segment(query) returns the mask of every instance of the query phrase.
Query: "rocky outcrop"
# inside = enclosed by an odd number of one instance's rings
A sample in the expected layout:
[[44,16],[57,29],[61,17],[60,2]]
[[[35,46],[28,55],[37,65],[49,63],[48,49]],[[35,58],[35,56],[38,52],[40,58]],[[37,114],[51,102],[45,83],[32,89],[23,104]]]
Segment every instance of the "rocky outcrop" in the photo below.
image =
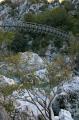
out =
[[61,111],[59,113],[59,120],[73,120],[73,119],[70,112],[66,110],[61,109]]
[[11,120],[8,115],[4,108],[1,106],[0,107],[0,120]]
[[[68,81],[70,82],[66,82],[56,88],[54,88],[54,93],[51,91],[50,95],[47,95],[44,90],[36,89],[32,90],[22,89],[12,92],[14,93],[4,100],[10,99],[9,100],[13,101],[13,105],[15,106],[15,113],[11,113],[13,114],[13,118],[11,119],[17,120],[21,119],[22,120],[27,120],[25,119],[29,120],[31,119],[36,120],[34,119],[38,120],[39,116],[40,118],[43,113],[44,116],[46,117],[45,111],[45,107],[48,108],[48,112],[49,111],[51,107],[51,109],[53,114],[52,118],[55,120],[73,120],[72,115],[74,118],[78,117],[78,105],[79,101],[78,97],[79,99],[78,88],[79,86],[77,86],[79,81],[79,79],[78,77],[74,77],[73,80]],[[1,94],[0,97],[1,95],[0,100],[3,105],[4,99],[4,98]],[[51,103],[51,98],[53,98],[52,101]],[[52,106],[48,107],[50,103],[50,105]],[[40,110],[42,111],[42,114],[41,114]],[[1,114],[2,116],[2,111]],[[45,101],[45,105],[44,103]],[[4,120],[3,118],[2,120]],[[74,120],[76,120],[75,118]]]
[[55,120],[73,120],[73,119],[70,112],[66,110],[62,109],[61,109],[59,113],[59,116],[55,116]]
[[[44,68],[45,64],[44,66],[44,61],[42,59],[38,54],[31,52],[23,52],[25,53],[20,53],[20,62],[19,63],[21,68],[22,66],[24,71],[24,69],[26,69],[30,70],[36,68],[38,70],[42,68]],[[24,66],[25,67],[23,67],[23,66]]]
[[[15,116],[16,119],[13,119],[15,120],[17,119],[18,120],[18,118],[21,118],[23,120],[28,119],[26,120],[34,119],[32,120],[37,120],[43,117],[42,114],[43,114],[46,119],[47,120],[49,120],[51,117],[51,120],[73,120],[73,119],[70,112],[64,109],[58,109],[59,110],[59,112],[57,116],[55,116],[55,114],[53,112],[52,106],[48,107],[50,104],[51,106],[51,100],[47,97],[45,92],[43,91],[45,90],[41,90],[41,91],[37,89],[36,89],[32,91],[33,90],[29,90],[23,89],[25,90],[19,90],[12,93],[14,94],[10,95],[12,96],[10,97],[15,99],[15,105],[14,103],[16,111]],[[49,111],[50,109],[52,114],[49,114],[50,113],[46,111]],[[58,108],[58,105],[59,104],[55,104],[57,107]],[[54,101],[54,104],[55,102],[57,103],[57,101]],[[59,99],[61,98],[58,95]],[[48,113],[48,118],[47,119],[47,115]],[[66,94],[61,94],[64,95]],[[62,102],[61,104],[63,104]]]
[[[44,62],[41,57],[37,54],[32,52],[25,52],[23,53],[18,53],[18,55],[15,55],[10,58],[8,58],[8,63],[7,61],[3,62],[0,62],[0,72],[5,76],[9,76],[9,74],[11,79],[12,77],[15,81],[17,80],[18,82],[22,81],[26,82],[27,81],[24,81],[29,79],[32,80],[28,77],[27,76],[32,75],[35,77],[35,75],[38,79],[40,78],[44,80],[48,80],[47,79],[46,75],[47,71],[45,68],[46,66]],[[25,78],[27,77],[27,79]]]
[[72,115],[73,117],[74,115],[74,118],[78,116],[79,116],[79,111],[78,113],[79,109],[79,106],[78,108],[79,104],[79,77],[73,77],[75,78],[71,78],[73,79],[67,82],[65,82],[58,86],[56,91],[55,92],[56,95],[55,95],[52,106],[53,110],[55,115],[58,115],[61,109],[64,109],[69,111]]
[[0,75],[0,85],[1,87],[7,85],[14,85],[15,83],[16,82],[12,79],[6,77],[2,75]]
[[[42,102],[46,99],[46,103],[50,100],[47,99],[46,98],[44,91],[41,90],[41,93],[38,89],[31,91],[33,90],[28,90],[24,89],[22,90],[14,91],[12,95],[10,95],[12,96],[10,97],[15,99],[15,107],[17,110],[22,112],[25,111],[27,112],[27,114],[31,115],[35,114],[33,115],[37,116],[41,113],[40,112],[39,109],[42,110],[40,111],[44,111],[44,108],[40,105],[44,105],[43,104]],[[39,107],[39,108],[38,110],[38,105]]]
[[[3,21],[1,22],[6,23],[10,25],[15,22],[17,21],[18,23],[18,21],[22,23],[24,20],[24,15],[30,12],[37,13],[41,11],[40,8],[46,4],[41,3],[43,2],[34,4],[30,1],[28,0],[11,0],[11,2],[9,5],[6,1],[4,4],[0,4],[0,21]],[[13,5],[11,4],[15,5],[14,10],[11,6]],[[13,11],[15,11],[15,15],[12,15]]]
[[48,81],[49,81],[47,74],[48,76],[48,72],[46,68],[45,69],[41,69],[35,72],[36,77],[41,78],[39,79],[45,81],[43,80]]

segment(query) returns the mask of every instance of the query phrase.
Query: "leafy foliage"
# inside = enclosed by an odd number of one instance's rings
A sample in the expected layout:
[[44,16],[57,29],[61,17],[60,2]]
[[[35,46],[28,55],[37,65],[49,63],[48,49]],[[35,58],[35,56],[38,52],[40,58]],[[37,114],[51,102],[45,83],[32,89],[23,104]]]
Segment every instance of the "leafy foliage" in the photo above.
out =
[[1,46],[2,42],[7,42],[5,43],[10,44],[12,41],[14,37],[15,33],[11,32],[6,32],[0,31],[0,44]]
[[67,11],[70,11],[74,9],[74,6],[71,1],[64,1],[61,3]]
[[54,61],[49,64],[48,63],[48,68],[49,82],[51,88],[52,84],[54,86],[60,83],[61,81],[66,80],[70,78],[72,73],[72,69],[69,63],[67,65],[65,62],[64,55],[63,57],[60,53],[60,55],[58,55]]
[[66,11],[65,10],[65,9],[59,7],[59,8],[54,9],[52,10],[48,10],[39,14],[36,15],[28,13],[27,15],[26,13],[25,20],[26,21],[39,23],[46,24],[54,26],[59,26],[66,23],[67,15]]
[[16,32],[14,39],[10,45],[9,48],[16,52],[23,52],[29,49],[29,47],[28,42],[31,41],[31,36],[30,38],[29,34],[25,34],[22,32],[23,33],[19,32]]

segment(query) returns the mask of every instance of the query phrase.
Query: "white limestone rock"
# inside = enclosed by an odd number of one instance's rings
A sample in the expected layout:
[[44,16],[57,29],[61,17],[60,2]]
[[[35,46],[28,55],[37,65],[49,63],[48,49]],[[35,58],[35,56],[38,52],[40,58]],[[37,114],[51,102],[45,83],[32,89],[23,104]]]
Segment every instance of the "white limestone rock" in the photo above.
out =
[[14,85],[15,83],[16,82],[12,79],[6,77],[2,75],[0,75],[0,86],[3,85]]
[[59,120],[59,116],[55,116],[55,120]]
[[62,109],[61,110],[59,113],[59,120],[73,120],[73,119],[70,112],[66,110]]
[[59,86],[57,92],[59,93],[63,92],[63,91],[67,93],[71,92],[74,93],[75,91],[75,93],[79,92],[79,77],[78,76],[74,76],[76,77],[70,78],[72,79],[66,82],[62,83],[63,84]]
[[35,75],[39,78],[41,78],[41,80],[45,80],[48,81],[47,73],[48,74],[46,67],[45,69],[41,69],[35,72]]
[[26,70],[32,70],[36,71],[44,68],[45,66],[44,62],[41,57],[37,54],[32,52],[25,52],[23,53],[18,53],[20,54],[20,58],[19,63],[21,65],[19,65],[21,69]]
[[60,109],[64,109],[69,111],[74,118],[79,112],[78,113],[79,109],[78,105],[79,103],[79,77],[78,76],[74,76],[76,77],[70,78],[72,79],[66,82],[64,82],[57,86],[57,88],[55,92],[55,96],[53,102],[52,107],[55,114],[56,115],[58,116]]
[[8,115],[5,109],[3,108],[5,107],[0,106],[0,120],[11,120]]
[[[47,97],[43,94],[45,93],[40,92],[37,90],[32,91],[32,90],[28,92],[28,90],[24,89],[22,90],[14,91],[12,95],[13,99],[14,97],[16,102],[15,107],[17,110],[22,112],[25,111],[28,113],[30,113],[30,116],[32,112],[34,115],[35,116],[37,116],[41,114],[39,110],[40,109],[40,110],[45,113],[45,111],[43,107],[39,104],[39,102],[38,103],[37,100],[38,98],[38,102],[39,101],[40,101],[41,104],[43,104],[43,100],[46,100],[46,103],[48,106],[49,100],[45,98]],[[34,103],[33,102],[32,100],[33,98],[34,102],[38,105],[37,106],[40,108],[38,109]],[[32,99],[31,98],[32,97]]]
[[42,65],[43,64],[43,60],[41,59],[42,58],[38,56],[38,54],[31,52],[23,52],[25,53],[20,53],[21,58],[21,62],[26,62],[31,65],[33,64]]

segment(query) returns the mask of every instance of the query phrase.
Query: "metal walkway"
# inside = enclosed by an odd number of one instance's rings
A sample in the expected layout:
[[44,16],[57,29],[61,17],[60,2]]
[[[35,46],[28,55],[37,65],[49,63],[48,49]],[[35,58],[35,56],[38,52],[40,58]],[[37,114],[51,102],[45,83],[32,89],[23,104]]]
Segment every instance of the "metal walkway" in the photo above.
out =
[[22,29],[28,32],[32,32],[39,33],[44,34],[42,33],[46,34],[53,35],[59,38],[61,38],[67,40],[69,39],[69,33],[66,32],[57,28],[45,25],[35,23],[27,22],[26,23],[22,23],[18,24],[20,23],[15,23],[10,25],[8,24],[4,24],[0,25],[0,29],[4,30],[5,31],[10,31],[21,30]]

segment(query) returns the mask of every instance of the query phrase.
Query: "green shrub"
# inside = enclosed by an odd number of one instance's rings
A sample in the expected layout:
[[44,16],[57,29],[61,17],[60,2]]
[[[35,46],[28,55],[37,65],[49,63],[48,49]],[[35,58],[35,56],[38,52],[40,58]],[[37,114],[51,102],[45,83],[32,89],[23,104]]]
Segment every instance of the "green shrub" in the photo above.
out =
[[2,42],[7,42],[5,43],[10,44],[12,41],[15,35],[15,33],[11,32],[6,32],[0,31],[0,44],[1,46]]
[[64,56],[60,54],[50,63],[49,63],[47,68],[48,72],[49,81],[50,87],[52,86],[56,86],[57,85],[61,82],[65,80],[71,79],[70,78],[72,73],[72,69],[70,65],[71,64],[65,64]]
[[31,41],[31,37],[29,35],[22,32],[21,34],[21,32],[17,32],[15,35],[14,39],[11,44],[10,43],[9,49],[13,50],[15,52],[23,52],[28,50],[29,48],[28,42]]
[[64,8],[68,11],[70,11],[74,9],[74,6],[71,1],[64,1],[60,4],[64,5]]
[[43,24],[46,24],[54,26],[59,26],[65,24],[67,19],[67,14],[65,9],[63,8],[62,8],[58,7],[60,8],[56,8],[52,10],[48,10],[44,12],[37,14],[38,15],[30,14],[30,13],[25,15],[25,21],[29,21]]
[[12,102],[8,102],[10,103],[6,103],[2,104],[7,112],[11,112],[14,111],[14,107]]
[[22,89],[27,89],[31,88],[32,84],[28,82],[25,82],[27,83],[13,85],[10,86],[0,87],[0,91],[5,97],[10,95],[14,92],[12,91],[16,91]]

